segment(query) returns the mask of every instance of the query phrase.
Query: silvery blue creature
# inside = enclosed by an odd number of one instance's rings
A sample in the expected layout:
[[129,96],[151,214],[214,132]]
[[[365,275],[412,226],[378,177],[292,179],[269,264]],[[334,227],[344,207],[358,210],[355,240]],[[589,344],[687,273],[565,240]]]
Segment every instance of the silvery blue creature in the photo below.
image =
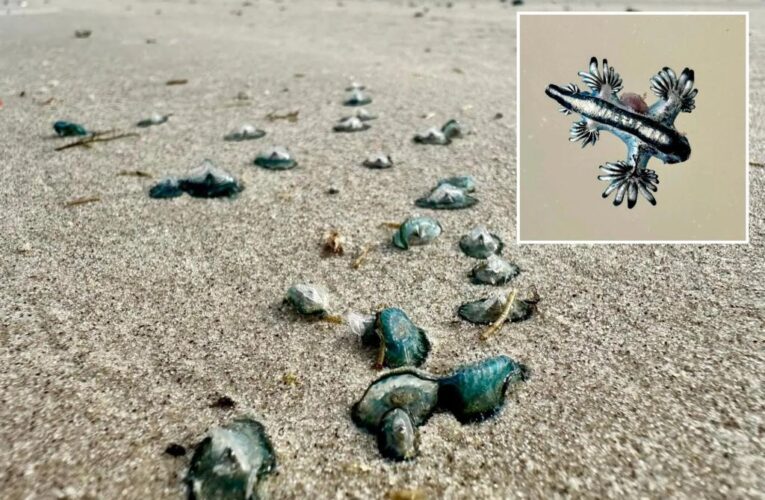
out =
[[486,259],[474,266],[469,275],[471,277],[474,284],[504,285],[520,274],[520,269],[514,264],[508,262],[496,254],[492,254]]
[[432,347],[425,331],[414,324],[403,310],[396,308],[385,308],[374,315],[366,315],[355,313],[350,313],[345,316],[345,321],[349,326],[352,332],[359,336],[363,344],[376,347],[378,351],[375,366],[379,368],[385,367],[394,368],[405,366],[420,366],[426,359]]
[[609,183],[602,195],[604,198],[616,191],[613,204],[619,206],[626,196],[628,207],[634,208],[639,193],[653,205],[657,203],[652,193],[657,191],[658,177],[654,171],[647,168],[648,161],[654,156],[666,164],[685,162],[691,155],[691,147],[686,137],[673,126],[679,112],[692,112],[698,90],[694,88],[694,71],[688,68],[684,69],[678,77],[672,69],[665,67],[650,79],[650,88],[659,98],[650,108],[639,95],[632,93],[619,94],[623,87],[621,78],[604,58],[601,72],[596,57],[591,57],[589,71],[577,73],[591,91],[582,91],[574,83],[561,87],[550,83],[544,92],[561,105],[560,111],[567,115],[577,112],[582,118],[573,124],[570,131],[570,141],[582,141],[582,147],[597,142],[601,130],[611,132],[627,145],[627,157],[625,161],[608,162],[599,168],[605,173],[597,178]]
[[333,130],[336,132],[357,132],[366,130],[370,128],[371,126],[359,118],[355,116],[351,116],[343,119],[335,125],[334,124]]
[[266,131],[261,130],[250,124],[245,124],[240,127],[223,136],[225,141],[234,142],[238,142],[262,138],[266,135]]
[[258,484],[276,469],[276,458],[273,446],[262,424],[249,417],[241,417],[226,425],[214,428],[206,438],[197,445],[185,480],[189,488],[189,498],[196,500],[232,499],[253,500],[258,499]]
[[[462,304],[457,311],[458,316],[464,320],[474,324],[490,324],[499,319],[504,309],[508,299],[506,293],[502,292],[496,292],[487,297]],[[530,299],[525,299],[515,298],[513,302],[512,307],[506,321],[513,322],[518,322],[530,318],[536,309],[536,304],[539,299],[535,297]]]
[[149,197],[158,199],[173,198],[180,196],[185,192],[193,197],[209,198],[222,197],[234,197],[244,189],[242,183],[226,171],[218,167],[210,159],[205,159],[201,164],[180,178],[170,177],[165,178],[151,188],[149,192]]

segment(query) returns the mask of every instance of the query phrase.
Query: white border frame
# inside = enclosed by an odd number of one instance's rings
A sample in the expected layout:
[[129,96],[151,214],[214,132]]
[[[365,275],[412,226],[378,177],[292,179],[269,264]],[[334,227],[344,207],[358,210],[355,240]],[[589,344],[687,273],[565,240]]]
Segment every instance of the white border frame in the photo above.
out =
[[[516,245],[537,245],[560,244],[574,245],[613,244],[644,244],[667,245],[683,244],[694,245],[711,245],[750,244],[750,183],[749,126],[750,122],[749,101],[749,58],[750,54],[749,45],[749,11],[713,11],[691,12],[671,11],[667,12],[657,11],[649,11],[627,12],[623,11],[601,12],[583,11],[579,12],[565,11],[518,11],[516,15]],[[520,63],[521,46],[520,27],[521,16],[565,16],[597,15],[610,16],[616,15],[633,16],[660,15],[709,16],[745,16],[745,105],[746,109],[745,138],[745,206],[745,240],[713,240],[709,241],[693,240],[547,240],[521,240],[521,228],[520,211],[521,201],[520,178],[521,151],[520,132],[520,94],[521,90]]]

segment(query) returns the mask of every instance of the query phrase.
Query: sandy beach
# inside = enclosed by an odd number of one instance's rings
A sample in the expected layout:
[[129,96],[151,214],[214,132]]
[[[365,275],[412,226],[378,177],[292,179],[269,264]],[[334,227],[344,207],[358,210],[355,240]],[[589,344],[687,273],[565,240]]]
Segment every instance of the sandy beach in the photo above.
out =
[[[515,14],[517,10],[560,10],[564,3],[477,1],[453,2],[268,0],[237,1],[39,0],[24,8],[0,6],[0,170],[0,204],[0,497],[10,499],[182,498],[190,453],[176,459],[163,452],[171,442],[191,449],[212,427],[249,414],[264,424],[277,453],[278,472],[262,484],[269,498],[392,498],[408,489],[424,498],[553,498],[557,497],[760,498],[765,490],[763,362],[765,319],[765,92],[765,10],[761,2],[689,3],[693,10],[750,10],[750,160],[761,165],[750,167],[750,245],[628,246],[516,245],[515,222]],[[300,281],[328,287],[335,313],[370,312],[385,306],[401,307],[430,337],[434,348],[423,368],[438,375],[490,355],[505,354],[529,366],[533,377],[513,390],[501,415],[484,423],[463,426],[449,413],[436,414],[420,431],[420,457],[407,463],[382,460],[373,439],[350,420],[350,408],[379,373],[372,368],[374,356],[345,326],[306,321],[281,305],[288,286]],[[505,256],[524,270],[512,286],[540,293],[539,314],[527,322],[509,324],[491,340],[479,341],[482,328],[457,319],[457,306],[491,292],[466,278],[475,261],[459,252],[458,237],[482,223],[506,241]],[[208,157],[246,183],[244,191],[234,200],[150,199],[146,192],[163,175],[181,175]],[[444,176],[473,174],[480,203],[468,210],[430,212],[412,204]],[[380,225],[416,214],[436,216],[445,231],[434,243],[405,252],[390,247],[391,230]],[[61,151],[50,124],[64,118],[98,130],[138,130],[139,137]],[[351,81],[365,82],[374,100],[366,109],[379,115],[368,132],[333,134],[332,125],[350,110],[340,104]],[[413,145],[412,135],[452,118],[465,122],[472,132],[446,148]],[[300,164],[295,170],[272,172],[251,165],[258,151],[273,144],[288,146]],[[221,136],[247,121],[268,131],[265,139],[226,143]],[[348,238],[344,256],[323,257],[320,238],[333,227]],[[401,164],[389,170],[372,170],[359,166],[364,157],[382,148]],[[173,114],[166,124],[139,130],[132,126],[155,111]],[[653,10],[661,3],[600,3],[599,8]],[[364,245],[378,247],[357,270],[350,263]],[[297,111],[298,121],[267,120],[267,114]],[[211,405],[220,395],[232,398],[236,407],[227,410]],[[139,169],[153,178],[118,174]],[[89,38],[75,38],[77,29],[93,30]],[[570,8],[590,11],[597,6],[581,3]],[[165,85],[170,79],[188,79],[186,85]]]

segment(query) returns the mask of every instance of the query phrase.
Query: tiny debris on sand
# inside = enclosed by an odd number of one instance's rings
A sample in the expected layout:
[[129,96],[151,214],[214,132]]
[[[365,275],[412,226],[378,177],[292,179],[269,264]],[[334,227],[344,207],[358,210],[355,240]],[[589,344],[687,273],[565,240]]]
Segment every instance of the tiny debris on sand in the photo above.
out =
[[291,123],[294,123],[298,121],[299,109],[294,111],[288,112],[280,114],[276,112],[270,112],[266,115],[266,119],[271,122],[279,120],[285,120]]
[[84,147],[88,148],[93,143],[114,141],[114,140],[131,137],[138,137],[140,134],[133,132],[129,132],[119,133],[115,131],[105,131],[103,132],[98,132],[73,142],[55,148],[55,151],[60,151],[76,147]]
[[344,253],[344,247],[345,239],[337,229],[333,229],[324,234],[322,241],[322,247],[324,255],[335,255],[342,256]]
[[82,197],[84,198],[79,198],[66,202],[64,206],[67,207],[73,207],[100,201],[102,199],[99,197]]
[[123,170],[117,173],[118,176],[130,176],[147,178],[151,178],[154,176],[153,175],[145,171],[139,170]]
[[166,446],[164,453],[170,456],[175,457],[181,457],[185,455],[187,451],[184,446],[176,443],[171,443]]
[[224,395],[217,397],[209,406],[212,408],[216,408],[226,410],[233,409],[237,404],[231,397]]

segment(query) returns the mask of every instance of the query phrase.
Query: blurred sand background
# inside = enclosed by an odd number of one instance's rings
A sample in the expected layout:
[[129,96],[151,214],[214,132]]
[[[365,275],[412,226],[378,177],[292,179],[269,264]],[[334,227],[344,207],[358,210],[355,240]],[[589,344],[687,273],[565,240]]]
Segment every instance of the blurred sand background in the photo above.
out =
[[[192,447],[211,427],[249,413],[264,423],[278,452],[279,472],[263,485],[272,498],[385,498],[398,490],[417,490],[428,498],[668,497],[756,498],[763,492],[763,369],[765,168],[751,167],[751,244],[730,246],[515,246],[515,10],[510,4],[491,1],[447,2],[266,0],[229,1],[30,1],[26,15],[0,15],[0,166],[2,170],[0,234],[0,494],[3,498],[181,498],[187,459],[162,454],[169,442]],[[449,414],[438,414],[421,430],[420,458],[397,465],[381,460],[373,438],[351,424],[349,409],[377,374],[370,367],[374,356],[342,327],[304,322],[279,306],[289,284],[310,280],[330,288],[337,312],[399,305],[428,333],[435,347],[424,368],[442,374],[459,364],[503,353],[529,365],[535,376],[511,394],[502,415],[481,425],[462,426]],[[459,253],[457,238],[481,222],[508,242],[505,255],[524,269],[516,284],[522,290],[535,286],[542,298],[538,318],[509,326],[488,343],[477,340],[481,329],[455,320],[458,304],[488,294],[465,277],[474,261]],[[181,174],[207,156],[248,184],[237,200],[150,200],[145,192],[156,179],[119,176],[121,170],[145,170],[154,175]],[[751,9],[751,160],[765,163],[764,14],[761,2],[726,4],[692,3],[692,8]],[[436,215],[446,231],[436,243],[404,253],[385,246],[356,271],[349,264],[360,245],[388,241],[391,233],[379,225],[419,212]],[[55,153],[51,122],[69,118],[96,129],[126,128],[154,111],[175,113],[167,124],[140,131],[141,137]],[[479,205],[465,212],[420,212],[412,204],[441,177],[464,172],[477,177]],[[368,132],[333,135],[331,125],[348,111],[339,104],[352,78],[368,84],[375,101],[368,109],[381,115]],[[475,131],[447,148],[413,146],[411,134],[455,117]],[[297,170],[271,173],[249,165],[257,150],[272,143],[288,145],[301,163]],[[322,259],[318,241],[333,226],[350,238],[347,256]],[[222,142],[222,135],[246,120],[269,130],[264,140],[235,144]],[[385,146],[403,164],[385,172],[358,167],[365,154]],[[300,109],[298,123],[264,121],[265,114]],[[660,8],[661,3],[614,3],[613,10]],[[222,394],[238,403],[232,411],[209,407]],[[560,9],[563,4],[528,2],[522,9]],[[67,201],[98,196],[100,201],[66,208]],[[233,105],[240,90],[253,96],[245,105]],[[75,29],[93,29],[90,39],[75,39]],[[187,85],[165,86],[172,78],[189,78]]]

